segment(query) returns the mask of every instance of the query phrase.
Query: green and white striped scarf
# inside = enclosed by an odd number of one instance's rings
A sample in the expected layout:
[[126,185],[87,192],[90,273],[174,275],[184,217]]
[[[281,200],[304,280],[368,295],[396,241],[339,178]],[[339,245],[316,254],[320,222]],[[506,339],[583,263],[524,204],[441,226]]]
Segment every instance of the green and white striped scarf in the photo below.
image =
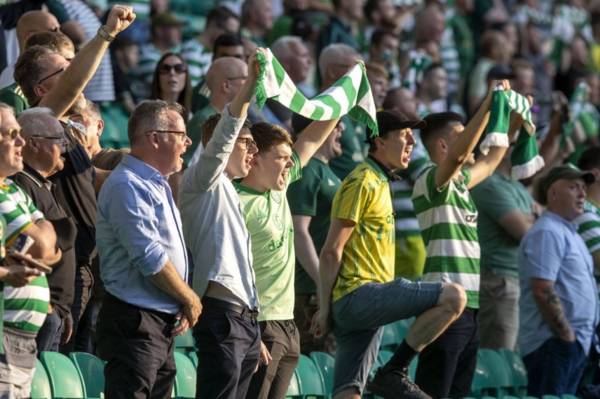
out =
[[600,115],[594,106],[589,102],[590,88],[588,84],[582,81],[577,86],[572,94],[569,103],[570,111],[569,120],[563,125],[561,144],[564,146],[566,139],[571,136],[576,125],[582,128],[587,138],[596,136],[598,133],[598,127],[600,123]]
[[510,126],[510,113],[515,112],[520,114],[524,122],[511,155],[512,170],[511,175],[513,179],[523,179],[532,176],[544,166],[543,158],[539,156],[535,134],[535,126],[532,120],[529,101],[522,95],[512,90],[506,91],[499,89],[493,92],[492,98],[490,119],[486,131],[486,135],[480,146],[481,153],[486,155],[491,147],[509,147],[508,131]]
[[257,59],[260,67],[256,90],[256,100],[258,107],[262,109],[267,99],[273,99],[292,111],[310,119],[324,121],[334,119],[348,114],[354,119],[366,125],[374,136],[378,135],[376,115],[376,108],[370,86],[367,78],[364,64],[360,62],[324,92],[309,100],[302,93],[295,85],[284,69],[268,48],[265,54],[259,52]]
[[411,50],[409,54],[410,63],[402,82],[402,86],[413,92],[416,92],[418,86],[421,82],[423,78],[423,74],[426,68],[433,62],[430,56],[423,50],[419,49],[420,50]]

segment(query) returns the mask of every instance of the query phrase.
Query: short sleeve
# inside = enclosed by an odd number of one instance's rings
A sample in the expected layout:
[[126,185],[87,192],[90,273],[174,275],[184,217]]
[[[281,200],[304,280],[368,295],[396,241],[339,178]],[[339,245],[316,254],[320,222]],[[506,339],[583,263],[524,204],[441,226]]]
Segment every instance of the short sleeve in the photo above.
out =
[[360,179],[353,176],[343,181],[333,200],[331,218],[354,221],[354,223],[358,223],[361,219],[367,204],[369,203],[370,191],[368,184],[364,179]]
[[532,231],[526,235],[522,242],[522,258],[520,261],[520,274],[527,278],[537,278],[546,280],[555,281],[561,266],[565,250],[565,244],[564,240],[559,233],[548,229],[540,229]]
[[305,167],[302,178],[289,186],[287,193],[288,201],[292,215],[296,215],[315,216],[317,209],[317,200],[320,183],[320,179],[315,170],[309,169]]
[[488,178],[488,179],[474,188],[471,193],[479,212],[489,215],[493,220],[497,222],[505,215],[514,210],[520,210],[516,202],[514,197],[509,190],[504,190],[501,186],[496,184]]

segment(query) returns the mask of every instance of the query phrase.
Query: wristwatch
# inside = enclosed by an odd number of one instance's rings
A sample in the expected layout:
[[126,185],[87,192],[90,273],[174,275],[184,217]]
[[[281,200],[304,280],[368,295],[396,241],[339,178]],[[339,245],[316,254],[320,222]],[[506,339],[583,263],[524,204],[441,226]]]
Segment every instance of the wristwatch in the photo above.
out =
[[115,39],[115,36],[113,36],[110,34],[108,32],[105,25],[102,25],[98,30],[97,35],[104,40],[110,43],[111,42]]

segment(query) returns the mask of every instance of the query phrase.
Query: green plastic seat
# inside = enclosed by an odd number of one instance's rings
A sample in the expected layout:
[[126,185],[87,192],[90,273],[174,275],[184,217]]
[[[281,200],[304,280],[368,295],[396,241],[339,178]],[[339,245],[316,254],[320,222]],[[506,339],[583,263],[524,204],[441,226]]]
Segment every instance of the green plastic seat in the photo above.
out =
[[522,396],[526,394],[528,382],[527,376],[527,372],[524,364],[519,354],[515,352],[508,349],[500,349],[498,352],[503,356],[507,363],[510,370],[512,379],[512,384],[511,393],[516,396]]
[[405,338],[409,328],[412,323],[412,320],[401,320],[394,323],[393,322],[394,327],[395,325],[398,342],[399,345],[404,339]]
[[394,353],[393,351],[389,350],[381,349],[383,350],[380,350],[377,357],[380,367],[383,367],[392,357]]
[[323,380],[318,368],[316,364],[312,361],[310,357],[303,355],[301,355],[297,366],[295,372],[297,375],[298,382],[300,387],[300,393],[303,398],[309,397],[312,398],[325,398],[326,396]]
[[541,399],[561,399],[561,397],[560,396],[550,395],[542,395]]
[[49,379],[44,367],[42,363],[38,360],[36,360],[36,367],[31,386],[31,399],[52,399],[52,393]]
[[579,399],[576,395],[568,394],[562,394],[560,398],[563,399]]
[[383,334],[381,340],[380,347],[380,351],[381,349],[390,350],[395,350],[401,342],[396,325],[394,324],[388,324],[383,327]]
[[183,334],[175,337],[175,351],[187,354],[195,350],[195,341],[193,337],[191,329],[189,329]]
[[410,379],[414,382],[416,378],[416,372],[418,365],[418,357],[415,357],[411,362],[409,366],[409,375]]
[[298,377],[296,372],[294,372],[292,376],[291,380],[286,393],[286,398],[299,398],[301,397],[299,381],[298,382]]
[[491,381],[490,372],[479,353],[478,353],[477,362],[471,386],[471,392],[472,396],[477,397],[481,397],[484,390],[494,387]]
[[499,397],[508,393],[512,387],[512,373],[507,361],[499,352],[489,349],[480,349],[478,352],[478,361],[480,357],[489,371],[491,386],[486,389],[486,391],[494,396]]
[[105,382],[104,371],[104,364],[102,360],[91,354],[84,352],[72,352],[69,356],[73,362],[85,387],[86,396],[89,398],[100,398],[103,394]]
[[196,388],[196,370],[191,360],[184,353],[174,352],[175,360],[177,371],[175,379],[175,398],[195,398]]
[[328,396],[333,394],[334,373],[335,359],[330,354],[323,352],[313,352],[309,355],[313,361],[317,366],[320,372],[323,382],[324,382],[325,392]]
[[40,359],[49,378],[53,398],[77,399],[86,397],[85,389],[81,380],[78,372],[73,362],[68,357],[57,352],[41,352]]
[[197,369],[199,362],[197,354],[197,352],[193,351],[194,352],[189,352],[187,355],[190,359],[195,368]]

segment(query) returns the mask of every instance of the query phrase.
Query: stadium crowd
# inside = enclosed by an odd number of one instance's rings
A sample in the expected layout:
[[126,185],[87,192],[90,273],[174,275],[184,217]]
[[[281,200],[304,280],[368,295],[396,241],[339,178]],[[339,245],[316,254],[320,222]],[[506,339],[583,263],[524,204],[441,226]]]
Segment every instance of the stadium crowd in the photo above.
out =
[[[89,352],[104,360],[105,398],[171,398],[176,372],[174,338],[192,329],[197,351],[197,398],[284,398],[301,355],[319,351],[335,355],[333,398],[360,398],[364,393],[385,398],[454,398],[469,397],[480,348],[517,350],[528,372],[527,395],[600,397],[598,279],[600,268],[600,0],[164,0],[5,0],[0,8],[0,268],[1,300],[0,398],[29,398],[38,355],[43,352]],[[386,324],[413,319],[392,357],[372,374]],[[353,106],[371,110],[370,120],[348,109]],[[268,83],[293,94],[269,95]],[[418,358],[415,378],[409,378],[409,366]]]

